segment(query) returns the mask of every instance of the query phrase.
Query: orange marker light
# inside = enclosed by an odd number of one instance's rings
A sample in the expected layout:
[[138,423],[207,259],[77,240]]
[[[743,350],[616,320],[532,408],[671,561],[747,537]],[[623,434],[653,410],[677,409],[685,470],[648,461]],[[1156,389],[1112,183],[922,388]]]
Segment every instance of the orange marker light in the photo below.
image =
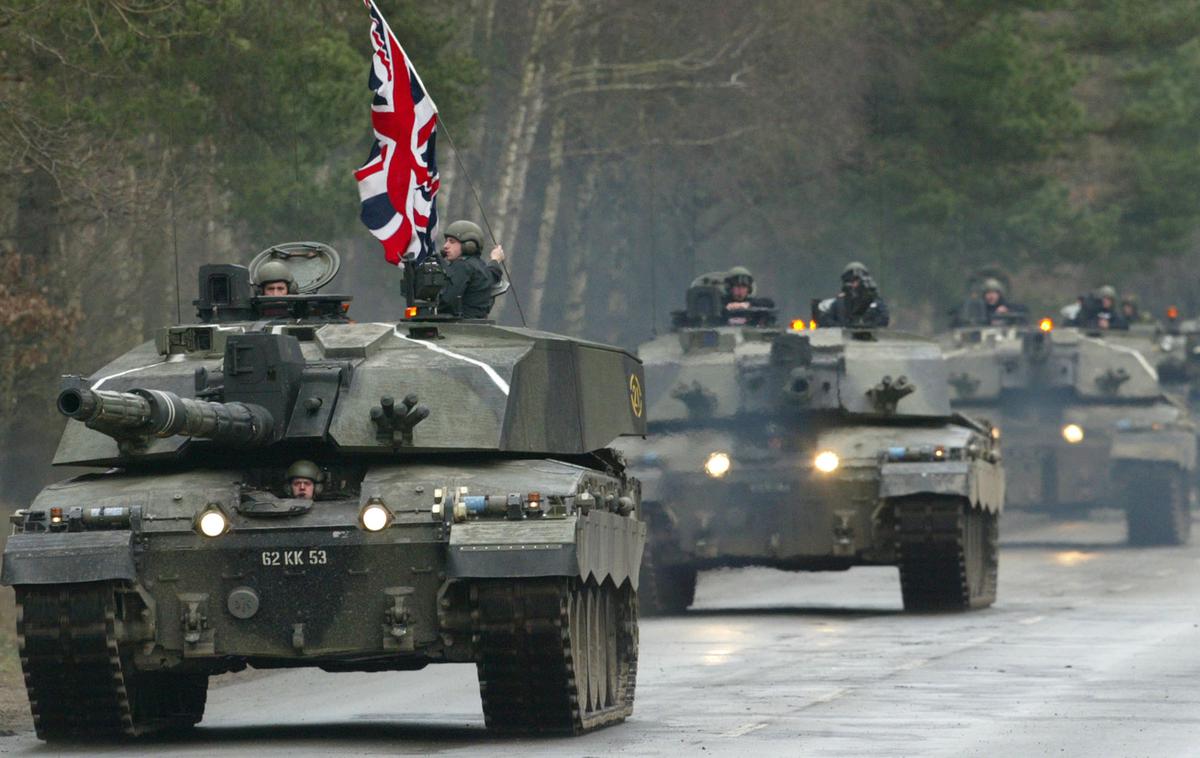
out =
[[791,330],[796,331],[802,331],[806,330],[807,326],[805,320],[801,319],[795,319],[791,321]]
[[1179,312],[1177,306],[1172,305],[1167,308],[1166,313],[1168,319],[1173,321],[1178,319]]
[[417,316],[418,310],[416,306],[405,307],[404,316],[407,319],[415,318]]
[[809,321],[809,330],[813,330],[817,329],[817,323],[815,319]]
[[1047,333],[1051,332],[1053,330],[1054,326],[1052,319],[1048,318],[1043,318],[1039,323],[1039,328],[1042,332]]

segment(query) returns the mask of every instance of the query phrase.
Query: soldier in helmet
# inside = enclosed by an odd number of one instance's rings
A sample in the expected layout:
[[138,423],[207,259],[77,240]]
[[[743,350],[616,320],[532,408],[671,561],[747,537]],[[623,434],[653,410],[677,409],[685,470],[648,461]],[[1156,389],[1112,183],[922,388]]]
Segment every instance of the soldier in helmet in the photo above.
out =
[[1153,323],[1154,319],[1149,313],[1141,311],[1137,294],[1131,292],[1127,292],[1122,296],[1120,304],[1120,312],[1127,322],[1131,325],[1138,323]]
[[749,270],[741,266],[730,268],[725,277],[725,292],[723,298],[723,316],[726,324],[739,325],[757,322],[759,318],[751,316],[751,309],[774,308],[776,303],[770,298],[754,297],[755,286],[753,276]]
[[277,296],[283,296],[296,293],[296,287],[295,278],[286,264],[281,261],[270,260],[259,267],[256,273],[256,284],[261,295],[270,297]]
[[312,500],[320,491],[324,476],[322,471],[314,462],[307,460],[298,460],[291,465],[286,473],[285,478],[288,497]]
[[443,233],[445,238],[440,260],[449,279],[449,284],[442,292],[439,299],[439,305],[442,310],[467,318],[487,318],[493,302],[492,288],[501,282],[503,273],[500,264],[506,257],[502,247],[498,244],[491,250],[487,264],[480,259],[484,240],[482,230],[476,223],[460,219],[448,225]]
[[959,310],[955,321],[958,326],[997,326],[1023,320],[1026,314],[1024,306],[1008,302],[1005,284],[995,277],[988,277],[981,282],[978,291],[978,297],[969,298]]
[[1086,297],[1078,317],[1079,325],[1085,328],[1108,330],[1125,330],[1129,329],[1129,323],[1118,307],[1117,300],[1118,296],[1115,287],[1108,285],[1100,286],[1090,297]]
[[890,319],[886,303],[878,294],[877,287],[866,266],[859,262],[850,262],[843,270],[841,277],[842,286],[841,291],[836,297],[820,302],[815,309],[816,319],[821,326],[870,328],[885,327],[889,325]]

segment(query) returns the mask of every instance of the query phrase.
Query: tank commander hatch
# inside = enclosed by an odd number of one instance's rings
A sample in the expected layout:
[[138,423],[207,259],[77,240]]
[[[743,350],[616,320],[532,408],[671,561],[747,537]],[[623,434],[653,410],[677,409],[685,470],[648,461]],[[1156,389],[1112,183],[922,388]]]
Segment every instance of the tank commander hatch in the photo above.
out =
[[503,273],[500,263],[507,258],[501,245],[497,245],[490,251],[488,263],[482,262],[483,230],[472,221],[460,220],[446,226],[440,262],[450,281],[439,297],[439,309],[468,319],[483,319],[488,317],[494,301],[493,288],[502,281]]
[[323,472],[314,462],[307,460],[298,460],[289,467],[285,475],[286,496],[291,498],[313,500],[320,491],[324,476]]
[[817,302],[813,309],[815,318],[821,327],[873,328],[889,326],[890,318],[886,303],[878,294],[877,286],[865,265],[856,261],[846,265],[841,275],[842,290],[836,297]]

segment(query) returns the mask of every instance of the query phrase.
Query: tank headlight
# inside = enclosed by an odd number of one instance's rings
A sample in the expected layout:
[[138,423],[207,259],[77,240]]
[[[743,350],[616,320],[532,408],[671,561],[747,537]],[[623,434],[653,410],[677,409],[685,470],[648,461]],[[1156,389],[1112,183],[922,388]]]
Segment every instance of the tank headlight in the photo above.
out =
[[391,523],[392,514],[382,502],[375,500],[371,500],[365,505],[360,513],[359,520],[360,524],[365,531],[376,532],[382,531]]
[[713,452],[708,457],[704,465],[704,469],[707,475],[714,478],[722,478],[728,473],[731,467],[731,459],[728,454],[721,452]]
[[1062,427],[1061,433],[1064,440],[1068,443],[1073,445],[1082,442],[1084,438],[1084,431],[1081,426],[1074,424],[1068,424]]
[[819,453],[815,456],[813,463],[814,467],[819,471],[823,473],[831,473],[839,467],[840,463],[840,458],[835,452],[827,450]]
[[219,509],[209,509],[202,514],[198,520],[198,529],[204,536],[212,538],[219,536],[228,531],[229,525],[227,517]]

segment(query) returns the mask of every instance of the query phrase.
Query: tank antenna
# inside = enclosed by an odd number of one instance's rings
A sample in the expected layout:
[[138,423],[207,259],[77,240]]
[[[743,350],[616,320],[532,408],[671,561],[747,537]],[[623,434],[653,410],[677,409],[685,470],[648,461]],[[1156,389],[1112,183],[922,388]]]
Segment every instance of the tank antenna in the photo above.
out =
[[181,309],[180,278],[180,272],[176,215],[176,202],[175,183],[172,181],[171,190],[171,220],[175,286],[176,304],[176,324],[182,324]]
[[[443,120],[439,117],[438,121],[440,130],[444,133],[455,155],[456,162],[468,183],[480,212],[483,223],[494,245],[500,245],[493,231],[475,184],[463,161],[460,153]],[[523,328],[528,325],[516,290],[515,284],[503,259],[500,264],[505,276],[508,280]]]

